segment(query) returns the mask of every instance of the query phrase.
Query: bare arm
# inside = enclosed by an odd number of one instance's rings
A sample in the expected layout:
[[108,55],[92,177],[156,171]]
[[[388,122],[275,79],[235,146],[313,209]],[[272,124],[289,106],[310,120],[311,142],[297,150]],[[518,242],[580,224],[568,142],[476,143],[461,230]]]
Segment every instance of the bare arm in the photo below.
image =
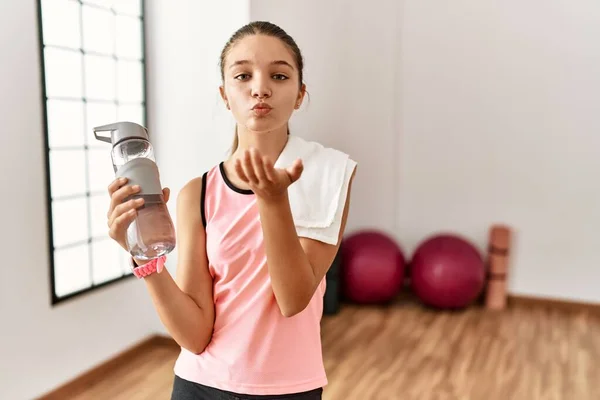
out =
[[205,233],[200,214],[200,196],[202,183],[201,178],[196,178],[188,183],[181,191],[177,200],[177,227],[178,249],[177,284],[165,268],[161,274],[153,274],[145,279],[150,295],[161,320],[174,339],[183,347],[197,354],[201,353],[209,343],[212,335],[214,323],[213,281],[208,268],[205,241]]
[[[177,277],[176,282],[166,268],[160,274],[154,273],[144,279],[153,303],[162,322],[175,341],[182,347],[194,353],[198,354],[202,352],[208,344],[212,335],[214,322],[213,281],[208,269],[205,242],[205,233],[200,214],[200,196],[202,183],[201,178],[196,178],[188,183],[181,191],[177,200],[177,226],[178,254]],[[114,238],[119,237],[125,223],[118,228],[110,227],[114,232]],[[126,209],[117,209],[116,214],[126,216]],[[114,197],[121,196],[115,192]],[[129,190],[125,187],[118,190]],[[143,262],[136,260],[137,264]],[[121,222],[126,219],[122,217]]]
[[306,308],[314,294],[318,286],[330,267],[338,250],[345,228],[349,209],[351,188],[356,168],[350,180],[337,246],[306,238],[298,238],[293,219],[287,194],[279,198],[267,200],[259,198],[258,202],[267,256],[267,262],[273,289],[277,302],[283,315],[287,317],[293,316]]

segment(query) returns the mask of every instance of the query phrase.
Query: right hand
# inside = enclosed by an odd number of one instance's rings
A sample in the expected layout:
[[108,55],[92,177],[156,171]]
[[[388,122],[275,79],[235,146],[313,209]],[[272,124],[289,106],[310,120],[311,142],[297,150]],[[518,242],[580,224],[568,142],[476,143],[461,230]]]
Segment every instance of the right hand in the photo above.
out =
[[[128,251],[126,239],[128,226],[134,221],[137,214],[137,208],[141,207],[144,203],[143,198],[134,199],[123,202],[127,197],[140,192],[140,187],[136,185],[126,185],[128,178],[116,178],[108,187],[108,192],[111,199],[109,209],[107,215],[109,231],[109,236],[119,244],[123,248]],[[169,201],[170,188],[162,188],[165,203]]]

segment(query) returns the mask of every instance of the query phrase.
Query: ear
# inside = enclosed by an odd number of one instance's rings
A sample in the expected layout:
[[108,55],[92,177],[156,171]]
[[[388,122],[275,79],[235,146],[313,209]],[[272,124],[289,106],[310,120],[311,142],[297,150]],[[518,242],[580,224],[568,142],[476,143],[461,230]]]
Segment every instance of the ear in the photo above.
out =
[[302,104],[304,96],[305,96],[306,92],[306,85],[304,84],[302,84],[298,94],[295,106],[295,109],[299,109]]
[[219,91],[222,98],[226,105],[227,109],[230,109],[227,98],[224,87],[222,84],[220,87],[219,85]]

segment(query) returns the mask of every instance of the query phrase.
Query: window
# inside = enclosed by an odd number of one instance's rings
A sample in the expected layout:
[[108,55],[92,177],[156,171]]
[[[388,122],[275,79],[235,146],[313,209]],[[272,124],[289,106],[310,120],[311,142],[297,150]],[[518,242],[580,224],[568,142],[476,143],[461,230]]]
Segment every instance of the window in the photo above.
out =
[[110,155],[110,145],[97,141],[93,133],[93,127],[119,121],[130,121],[145,125],[146,117],[145,78],[144,21],[142,0],[39,0],[40,47],[42,66],[42,86],[45,129],[49,227],[51,294],[53,304],[131,276],[127,261],[128,254],[109,238],[106,217],[110,200],[106,188],[114,178]]

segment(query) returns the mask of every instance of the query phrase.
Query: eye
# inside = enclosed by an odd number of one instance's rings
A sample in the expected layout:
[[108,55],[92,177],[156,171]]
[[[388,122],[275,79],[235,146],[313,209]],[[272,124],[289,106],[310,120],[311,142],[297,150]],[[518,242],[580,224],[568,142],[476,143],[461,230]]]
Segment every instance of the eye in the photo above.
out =
[[288,78],[288,77],[282,74],[277,74],[273,75],[273,78],[277,80],[287,80]]
[[251,75],[243,73],[238,75],[233,79],[240,80],[246,80]]

